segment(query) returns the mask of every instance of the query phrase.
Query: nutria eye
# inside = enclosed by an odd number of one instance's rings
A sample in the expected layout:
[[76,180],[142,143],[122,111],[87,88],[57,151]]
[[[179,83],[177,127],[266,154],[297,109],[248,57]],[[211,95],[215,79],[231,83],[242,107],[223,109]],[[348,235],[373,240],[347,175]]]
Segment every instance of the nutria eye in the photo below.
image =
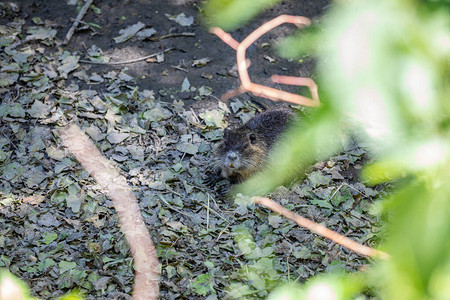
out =
[[252,133],[249,135],[249,139],[251,144],[255,144],[256,140],[256,135]]

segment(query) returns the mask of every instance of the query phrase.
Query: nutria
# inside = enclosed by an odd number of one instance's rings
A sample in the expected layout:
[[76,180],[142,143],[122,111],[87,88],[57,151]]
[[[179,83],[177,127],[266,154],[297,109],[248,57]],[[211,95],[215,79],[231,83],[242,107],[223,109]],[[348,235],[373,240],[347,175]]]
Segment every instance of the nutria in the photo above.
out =
[[289,124],[295,119],[295,114],[289,109],[283,108],[266,111],[253,117],[245,124],[239,128],[225,131],[223,139],[216,149],[215,153],[217,157],[217,165],[214,173],[209,174],[208,178],[205,183],[211,187],[223,179],[227,179],[232,184],[241,183],[255,173],[262,170],[265,164],[271,149],[278,140]]

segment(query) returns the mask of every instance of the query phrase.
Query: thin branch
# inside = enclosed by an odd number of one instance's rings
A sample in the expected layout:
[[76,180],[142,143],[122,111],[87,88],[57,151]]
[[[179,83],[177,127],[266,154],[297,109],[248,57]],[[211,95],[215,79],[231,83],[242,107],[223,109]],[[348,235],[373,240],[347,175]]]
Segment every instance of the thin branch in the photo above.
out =
[[310,78],[300,77],[287,76],[277,75],[273,75],[271,78],[272,81],[276,83],[291,85],[304,86],[308,87],[312,95],[313,100],[314,99],[319,99],[317,86],[314,81]]
[[280,205],[274,201],[268,198],[262,197],[253,197],[252,200],[255,203],[260,204],[273,211],[295,222],[300,226],[304,227],[313,232],[331,240],[336,243],[339,244],[352,251],[365,256],[376,257],[384,259],[388,259],[389,255],[386,253],[372,248],[358,243],[336,232],[331,230],[324,226],[320,224],[316,223],[293,212]]
[[154,41],[160,41],[167,38],[178,37],[195,37],[195,33],[193,32],[183,32],[181,33],[172,33],[165,35],[164,35],[157,37],[153,37],[147,38],[147,40]]
[[142,57],[134,59],[124,61],[112,62],[96,62],[84,60],[79,60],[79,62],[88,64],[107,65],[114,65],[127,64],[139,62],[156,56],[161,54],[166,53],[175,49],[176,48],[171,47],[171,48],[166,49],[163,51],[149,55]]
[[81,9],[74,22],[69,30],[66,35],[63,45],[67,45],[72,37],[81,20],[82,20],[88,9],[93,2],[93,0],[87,0]]
[[[249,65],[245,57],[247,48],[259,38],[270,30],[284,23],[292,23],[298,26],[310,25],[311,21],[306,17],[286,15],[282,15],[267,22],[258,28],[249,35],[240,43],[235,40],[227,33],[220,28],[216,27],[210,29],[210,32],[214,33],[228,45],[236,50],[236,56],[239,75],[241,82],[241,87],[223,95],[221,99],[226,99],[244,92],[252,92],[254,95],[277,101],[281,100],[306,106],[315,107],[320,105],[320,103],[317,91],[317,87],[313,80],[309,78],[303,78],[299,77],[295,84],[307,86],[311,90],[312,99],[299,95],[282,91],[276,89],[251,82],[248,72]],[[278,80],[281,84],[288,79],[292,79],[297,77],[280,76],[276,75],[271,79],[274,81]]]
[[31,41],[40,40],[41,40],[41,37],[37,36],[30,35],[32,36],[27,36],[26,38],[22,40],[18,40],[18,41],[12,44],[7,48],[11,49],[14,49],[22,45]]
[[228,45],[236,51],[239,45],[239,41],[238,43],[232,36],[221,29],[222,28],[216,27],[212,27],[214,28],[210,28],[210,32],[213,33],[219,37],[224,42]]
[[228,91],[221,96],[220,100],[225,102],[232,98],[237,96],[241,94],[246,92],[247,91],[243,89],[242,86],[240,86],[236,88]]
[[159,262],[156,253],[156,249],[151,239],[141,214],[138,203],[126,180],[117,170],[110,161],[103,156],[93,143],[81,130],[77,125],[71,124],[59,130],[60,137],[64,145],[75,157],[81,164],[97,182],[100,186],[106,190],[107,194],[112,201],[118,215],[121,228],[124,234],[131,251],[136,266],[133,295],[133,299],[137,300],[152,299],[158,299],[159,289]]

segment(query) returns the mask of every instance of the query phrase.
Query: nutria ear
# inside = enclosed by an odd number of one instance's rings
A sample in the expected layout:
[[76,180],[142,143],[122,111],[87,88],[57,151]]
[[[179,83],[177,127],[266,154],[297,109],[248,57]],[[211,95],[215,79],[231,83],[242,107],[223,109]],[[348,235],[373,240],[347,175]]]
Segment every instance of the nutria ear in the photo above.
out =
[[255,144],[255,143],[257,139],[257,138],[256,134],[252,133],[249,134],[249,139],[251,144]]

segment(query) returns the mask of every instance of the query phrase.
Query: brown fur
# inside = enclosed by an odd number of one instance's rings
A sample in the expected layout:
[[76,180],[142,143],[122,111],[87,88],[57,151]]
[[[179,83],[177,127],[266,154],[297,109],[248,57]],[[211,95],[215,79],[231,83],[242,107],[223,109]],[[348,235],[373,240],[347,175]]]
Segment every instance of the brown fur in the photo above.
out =
[[238,183],[243,181],[263,168],[270,151],[290,122],[294,119],[295,115],[288,109],[273,109],[257,115],[251,119],[242,127],[232,130],[227,130],[222,141],[217,148],[216,154],[218,157],[218,167],[221,177],[226,178],[232,183]]

